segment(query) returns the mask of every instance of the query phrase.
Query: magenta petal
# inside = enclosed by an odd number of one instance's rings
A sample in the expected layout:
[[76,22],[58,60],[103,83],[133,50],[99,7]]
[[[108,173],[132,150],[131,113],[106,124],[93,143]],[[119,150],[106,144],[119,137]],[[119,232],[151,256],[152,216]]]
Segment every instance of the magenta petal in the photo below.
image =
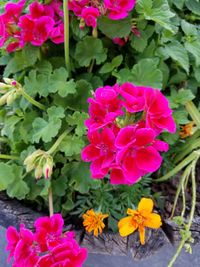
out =
[[127,126],[127,127],[121,129],[119,132],[115,142],[116,147],[121,148],[122,148],[133,142],[135,139],[135,127],[131,126]]
[[83,161],[88,162],[92,161],[98,158],[100,154],[100,150],[93,145],[89,145],[87,146],[82,150],[81,155]]
[[162,161],[162,158],[155,148],[151,147],[142,148],[137,151],[136,154],[136,162],[137,166],[141,169],[149,172],[153,172],[157,170],[160,166]]
[[145,129],[138,129],[136,132],[135,137],[136,135],[136,140],[135,145],[140,146],[144,146],[149,144],[152,143],[155,137],[155,133],[152,129],[148,128],[143,128]]
[[155,140],[152,146],[157,150],[163,152],[167,152],[169,148],[168,142],[167,144],[166,142],[159,140]]
[[126,180],[124,176],[123,171],[121,168],[113,168],[111,171],[110,176],[110,180],[111,184],[127,184]]
[[105,169],[107,168],[102,169],[102,158],[100,158],[96,160],[91,163],[90,168],[92,174],[92,178],[98,178],[100,179],[105,177],[105,176],[108,172],[109,168]]
[[153,121],[153,123],[159,128],[165,129],[172,133],[175,133],[176,131],[176,124],[172,116],[171,115],[167,117],[154,118]]
[[101,134],[102,136],[102,142],[109,148],[113,150],[115,146],[114,147],[115,136],[112,130],[108,128],[104,128],[104,129]]
[[131,157],[128,157],[124,159],[123,165],[125,172],[124,170],[124,175],[127,180],[129,184],[132,184],[138,181],[143,174],[144,176],[144,171],[138,168],[137,164],[136,166],[136,162],[135,158]]

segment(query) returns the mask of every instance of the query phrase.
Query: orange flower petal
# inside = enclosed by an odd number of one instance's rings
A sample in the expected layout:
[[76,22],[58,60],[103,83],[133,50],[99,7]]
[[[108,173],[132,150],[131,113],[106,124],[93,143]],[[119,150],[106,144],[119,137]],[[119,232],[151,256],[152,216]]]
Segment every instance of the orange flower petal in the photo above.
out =
[[145,228],[143,227],[139,227],[139,234],[140,238],[140,242],[143,246],[145,243]]
[[153,203],[152,199],[148,198],[142,198],[140,202],[139,201],[138,210],[140,212],[151,213],[153,209]]
[[138,225],[134,225],[132,221],[132,217],[131,216],[127,216],[129,217],[122,218],[118,223],[119,232],[122,237],[127,236],[134,232],[137,229]]
[[155,213],[152,213],[148,215],[148,217],[145,222],[144,226],[151,228],[157,229],[158,228],[162,225],[161,219],[160,215],[159,215]]

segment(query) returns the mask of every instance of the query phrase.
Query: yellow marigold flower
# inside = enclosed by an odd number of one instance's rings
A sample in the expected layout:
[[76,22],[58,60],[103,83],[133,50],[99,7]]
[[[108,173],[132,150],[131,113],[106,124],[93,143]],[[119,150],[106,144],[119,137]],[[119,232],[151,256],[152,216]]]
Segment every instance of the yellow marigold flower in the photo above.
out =
[[127,211],[128,217],[122,218],[118,223],[119,232],[122,237],[127,236],[131,234],[136,230],[138,229],[139,231],[140,241],[143,246],[145,243],[145,227],[153,228],[155,229],[159,228],[162,224],[160,215],[156,214],[157,213],[152,213],[153,207],[153,201],[150,199],[146,198],[142,198],[140,202],[139,203],[138,208],[137,210],[133,210],[129,208]]
[[103,220],[109,216],[108,214],[103,214],[100,212],[96,212],[92,209],[90,209],[82,216],[84,220],[83,223],[84,228],[85,226],[86,231],[90,233],[90,232],[94,231],[94,236],[98,237],[98,234],[101,233],[105,226],[105,223],[104,225]]
[[185,138],[192,135],[193,133],[193,128],[195,124],[193,121],[185,125],[180,126],[181,130],[179,133],[179,134],[181,138]]

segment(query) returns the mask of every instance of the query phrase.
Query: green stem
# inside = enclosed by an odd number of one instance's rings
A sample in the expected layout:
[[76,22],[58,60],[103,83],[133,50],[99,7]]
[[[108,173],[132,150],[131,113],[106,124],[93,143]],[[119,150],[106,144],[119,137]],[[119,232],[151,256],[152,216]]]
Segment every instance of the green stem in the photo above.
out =
[[33,105],[37,107],[42,110],[46,110],[46,107],[40,103],[35,100],[30,96],[22,89],[23,90],[20,90],[21,95],[29,102]]
[[180,163],[178,165],[165,175],[160,178],[155,180],[157,182],[162,182],[167,180],[171,177],[173,176],[186,166],[194,160],[196,160],[199,156],[200,151],[198,150],[199,151],[195,151],[187,157]]
[[189,165],[186,169],[181,177],[176,193],[173,206],[170,218],[172,218],[174,215],[175,210],[177,203],[182,187],[182,185],[183,185],[188,174],[188,172],[190,173],[191,166]]
[[95,59],[92,59],[92,60],[89,67],[88,72],[88,73],[92,73],[95,61]]
[[184,239],[182,239],[179,245],[175,254],[169,263],[167,267],[172,267],[180,253],[181,253],[181,251],[184,245],[186,240]]
[[50,217],[54,214],[53,201],[53,197],[52,186],[50,185],[48,193],[49,205],[49,211]]
[[64,18],[64,46],[65,56],[65,60],[66,66],[70,77],[71,70],[70,66],[69,49],[69,15],[68,4],[68,0],[63,0],[63,4]]
[[4,154],[0,154],[0,159],[6,159],[15,160],[19,160],[20,157],[16,156],[8,155]]
[[194,149],[196,149],[200,147],[200,138],[199,138],[195,140],[194,139],[192,143],[190,142],[186,142],[186,144],[182,147],[181,152],[182,153],[180,153],[176,156],[174,160],[175,164],[179,162],[186,156],[191,153]]
[[192,118],[195,123],[200,130],[200,113],[196,106],[195,105],[192,101],[190,101],[185,104],[186,109]]
[[[191,169],[192,187],[192,202],[190,215],[188,223],[186,226],[186,230],[190,230],[194,216],[195,209],[196,203],[196,188],[195,171],[196,164],[197,160],[193,161]],[[188,236],[187,238],[183,238],[180,243],[175,254],[171,260],[168,265],[168,267],[172,267],[176,260],[180,254],[183,247],[184,247],[185,243],[188,239]]]
[[68,129],[60,135],[56,141],[53,145],[47,152],[49,154],[53,154],[63,140],[63,139],[75,128],[71,127]]

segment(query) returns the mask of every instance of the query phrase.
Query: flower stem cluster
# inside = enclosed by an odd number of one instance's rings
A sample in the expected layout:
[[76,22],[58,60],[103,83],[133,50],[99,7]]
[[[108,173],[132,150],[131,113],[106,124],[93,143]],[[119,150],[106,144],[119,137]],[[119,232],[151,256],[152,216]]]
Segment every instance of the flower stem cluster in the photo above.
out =
[[40,46],[49,39],[53,42],[57,44],[64,42],[64,26],[62,18],[63,18],[63,12],[61,9],[62,1],[58,0],[53,0],[48,4],[41,4],[37,1],[35,1],[29,5],[28,9],[28,13],[24,14],[25,10],[25,0],[20,0],[19,2],[15,3],[8,2],[5,6],[5,11],[0,17],[0,47],[6,46],[7,51],[10,52],[23,48],[28,42],[35,46]]
[[7,229],[7,240],[8,244],[6,248],[9,252],[9,256],[8,260],[13,260],[13,266],[20,267],[48,267],[53,266],[57,267],[62,266],[81,267],[87,256],[87,249],[83,248],[80,248],[77,242],[74,238],[74,232],[69,232],[63,233],[63,228],[64,222],[60,214],[56,214],[50,217],[44,217],[38,218],[35,222],[35,232],[30,231],[21,223],[19,233],[15,228],[11,226]]
[[171,110],[167,99],[159,90],[148,87],[138,86],[128,82],[121,85],[107,86],[97,89],[94,94],[94,97],[88,99],[89,105],[89,113],[90,117],[84,122],[88,129],[88,140],[91,143],[82,150],[82,159],[87,162],[92,162],[90,167],[93,178],[102,179],[110,172],[110,179],[112,184],[132,184],[138,181],[144,175],[158,170],[162,162],[162,158],[159,152],[168,151],[168,144],[158,139],[159,134],[165,130],[174,133],[176,130],[176,125],[173,119]]
[[119,20],[124,18],[128,16],[129,12],[134,8],[136,1],[137,0],[106,0],[102,1],[98,0],[79,0],[81,1],[73,0],[69,0],[69,10],[72,10],[77,17],[80,18],[80,28],[84,28],[85,24],[94,28],[98,27],[97,26],[97,18],[103,15],[105,16],[106,15],[109,19],[114,20]]
[[40,179],[42,176],[43,174],[46,179],[47,179],[51,177],[53,168],[53,159],[51,155],[45,151],[41,150],[36,150],[24,160],[24,164],[26,165],[26,171],[29,172],[33,170],[35,170],[35,177],[36,179]]

